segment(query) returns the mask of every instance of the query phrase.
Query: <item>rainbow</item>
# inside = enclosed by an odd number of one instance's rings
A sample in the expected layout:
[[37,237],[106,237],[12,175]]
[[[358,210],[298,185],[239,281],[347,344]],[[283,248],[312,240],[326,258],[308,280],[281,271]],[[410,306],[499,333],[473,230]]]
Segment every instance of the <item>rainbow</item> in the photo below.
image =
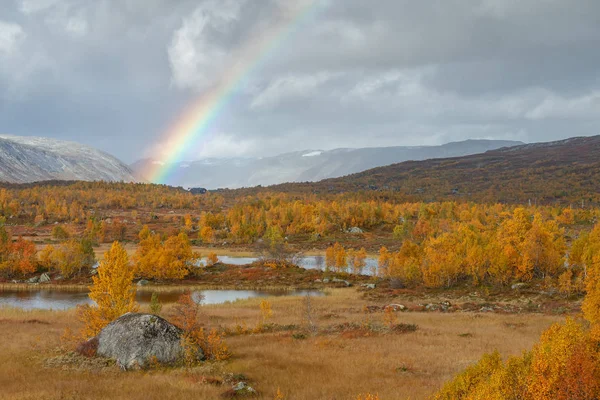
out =
[[152,183],[165,183],[171,174],[178,168],[177,164],[189,149],[194,147],[195,142],[206,138],[212,123],[217,120],[220,114],[243,85],[244,81],[267,60],[272,53],[302,25],[316,10],[318,0],[305,0],[277,24],[259,33],[241,48],[235,60],[223,73],[217,84],[205,93],[182,113],[179,119],[162,136],[160,141],[162,148],[161,153],[166,155],[166,159],[150,164],[142,174]]

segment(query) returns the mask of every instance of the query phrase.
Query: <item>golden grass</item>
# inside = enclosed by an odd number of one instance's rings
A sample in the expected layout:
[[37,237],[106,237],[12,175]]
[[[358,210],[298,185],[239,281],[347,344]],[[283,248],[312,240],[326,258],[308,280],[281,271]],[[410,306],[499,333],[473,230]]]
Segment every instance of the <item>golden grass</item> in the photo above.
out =
[[[533,314],[509,315],[462,313],[398,313],[398,322],[418,324],[417,332],[402,334],[385,334],[353,338],[338,334],[322,334],[302,340],[294,339],[291,332],[282,332],[233,336],[226,339],[234,357],[225,363],[206,367],[221,369],[246,375],[251,385],[258,390],[260,399],[273,399],[278,387],[287,399],[355,399],[359,393],[378,393],[381,399],[425,399],[447,380],[486,353],[497,349],[504,355],[516,354],[531,347],[545,328],[563,318]],[[23,311],[10,308],[0,308],[0,330],[3,334],[0,343],[0,399],[23,399],[85,398],[94,399],[214,399],[229,388],[199,383],[198,377],[207,372],[178,370],[123,373],[113,368],[97,371],[83,370],[65,370],[45,367],[45,360],[54,355],[65,327],[76,327],[74,311]],[[313,317],[320,328],[344,322],[382,321],[383,314],[365,314],[362,310],[366,303],[354,289],[334,289],[329,296],[310,298],[315,309]],[[227,304],[203,306],[210,324],[233,328],[237,323],[254,326],[260,320],[259,297]],[[274,314],[271,323],[304,325],[304,299],[300,297],[270,298]],[[168,315],[171,306],[165,306],[163,314]]]

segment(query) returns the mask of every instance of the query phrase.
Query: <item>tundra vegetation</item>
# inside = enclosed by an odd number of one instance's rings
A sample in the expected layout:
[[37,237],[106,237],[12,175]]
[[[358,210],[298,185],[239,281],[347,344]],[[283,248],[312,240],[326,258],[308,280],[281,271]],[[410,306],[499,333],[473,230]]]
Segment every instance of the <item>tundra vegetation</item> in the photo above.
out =
[[[37,289],[40,273],[49,276],[51,288],[88,287],[93,304],[66,311],[0,309],[0,326],[7,336],[0,346],[0,355],[7,361],[0,366],[0,383],[6,398],[165,398],[237,396],[242,393],[264,399],[306,399],[329,398],[366,399],[594,399],[600,397],[600,209],[589,204],[545,204],[450,201],[431,202],[411,201],[400,193],[382,191],[343,193],[216,192],[199,195],[159,185],[91,183],[8,186],[0,190],[0,281],[2,288]],[[145,370],[121,373],[116,365],[79,346],[125,313],[138,311],[158,314],[181,329],[184,352],[179,365],[152,365]],[[328,296],[249,299],[228,304],[206,305],[190,292],[183,292],[177,304],[160,304],[160,289],[214,287],[320,288]],[[316,255],[323,271],[306,271],[295,266],[299,253]],[[231,266],[220,261],[232,252],[260,257],[253,265]],[[135,303],[136,290],[154,290],[153,300],[148,306]],[[376,276],[362,275],[369,259],[377,259]]]

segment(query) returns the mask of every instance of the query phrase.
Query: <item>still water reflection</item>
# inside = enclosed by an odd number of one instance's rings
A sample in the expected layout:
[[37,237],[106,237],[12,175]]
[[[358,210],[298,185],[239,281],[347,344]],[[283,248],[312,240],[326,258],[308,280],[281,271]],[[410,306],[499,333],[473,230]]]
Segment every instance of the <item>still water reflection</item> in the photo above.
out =
[[[80,304],[87,304],[91,303],[86,291],[79,292],[55,290],[23,291],[0,290],[0,306],[7,306],[16,307],[24,309],[49,309],[62,310],[72,308]],[[323,292],[315,290],[293,291],[268,291],[246,290],[197,290],[192,292],[195,300],[198,301],[203,296],[202,304],[218,304],[257,297],[282,296],[303,296],[307,295],[316,296],[324,296]],[[162,292],[158,292],[158,299],[162,304],[175,303],[181,294],[181,291],[172,291]],[[138,292],[136,297],[138,302],[143,305],[149,303],[153,292],[145,291],[143,292]]]

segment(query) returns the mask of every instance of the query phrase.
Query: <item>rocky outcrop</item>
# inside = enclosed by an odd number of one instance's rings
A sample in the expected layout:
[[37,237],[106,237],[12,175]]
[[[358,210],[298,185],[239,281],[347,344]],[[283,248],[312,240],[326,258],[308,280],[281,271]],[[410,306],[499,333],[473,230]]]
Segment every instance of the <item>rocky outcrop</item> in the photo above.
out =
[[[97,337],[98,342],[97,355],[114,359],[122,369],[127,370],[147,367],[149,363],[174,364],[181,358],[183,351],[181,341],[182,331],[178,328],[164,319],[155,315],[139,313],[127,313],[112,322],[103,329]],[[203,358],[201,353],[198,358]]]
[[39,279],[39,283],[49,283],[52,281],[47,273],[44,273],[40,275]]

